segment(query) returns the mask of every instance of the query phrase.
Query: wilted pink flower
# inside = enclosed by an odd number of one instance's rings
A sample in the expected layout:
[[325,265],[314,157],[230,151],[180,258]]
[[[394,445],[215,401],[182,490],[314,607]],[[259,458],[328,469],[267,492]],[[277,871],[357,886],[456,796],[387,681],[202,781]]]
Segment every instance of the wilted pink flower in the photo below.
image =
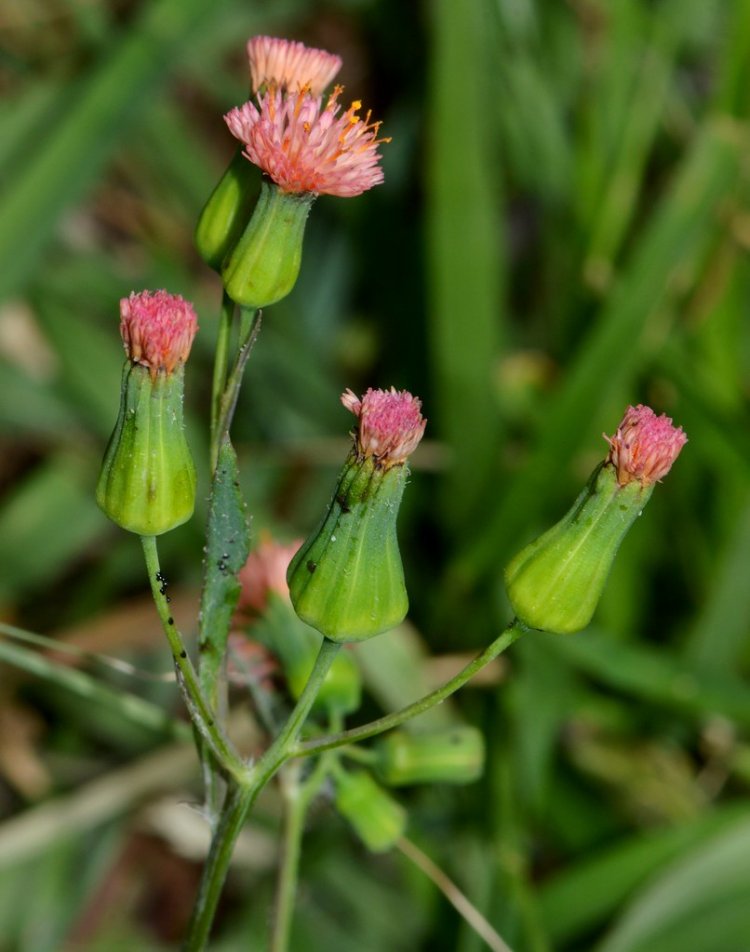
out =
[[259,543],[249,556],[238,576],[241,587],[237,613],[247,616],[262,614],[267,605],[269,595],[272,591],[288,600],[289,592],[286,576],[289,563],[303,541],[296,540],[286,545],[275,541],[267,534],[262,534]]
[[254,685],[268,692],[273,689],[273,677],[278,671],[278,663],[271,652],[257,641],[253,641],[243,632],[230,632],[228,639],[227,652],[227,675],[230,682],[243,687]]
[[275,85],[281,89],[295,92],[306,87],[313,96],[320,96],[338,73],[342,64],[341,57],[323,50],[309,47],[299,42],[265,36],[255,36],[247,42],[247,52],[250,64],[252,88],[254,95],[264,86]]
[[349,388],[341,396],[341,403],[359,419],[355,439],[358,454],[362,457],[374,457],[377,462],[386,468],[404,462],[421,441],[426,425],[426,420],[421,414],[421,401],[406,391],[386,390],[374,390],[370,388],[360,400]]
[[120,301],[120,330],[126,352],[131,360],[149,368],[153,378],[161,369],[169,374],[180,364],[187,360],[197,328],[197,318],[192,304],[178,295],[173,295],[164,290],[134,292]]
[[664,415],[658,416],[647,406],[639,405],[628,408],[614,435],[610,438],[604,435],[611,448],[607,460],[616,468],[618,483],[623,486],[635,480],[646,486],[661,480],[668,472],[687,440],[686,436],[681,427],[673,427],[671,419]]
[[343,114],[337,100],[344,88],[336,87],[324,106],[322,97],[316,97],[306,88],[284,94],[278,88],[271,88],[258,98],[258,106],[252,100],[230,111],[224,118],[230,131],[244,146],[244,155],[270,177],[283,192],[294,193],[328,194],[353,198],[383,181],[378,145],[391,140],[378,137],[380,122],[370,122],[370,111],[363,119],[358,115],[362,104],[356,100]]

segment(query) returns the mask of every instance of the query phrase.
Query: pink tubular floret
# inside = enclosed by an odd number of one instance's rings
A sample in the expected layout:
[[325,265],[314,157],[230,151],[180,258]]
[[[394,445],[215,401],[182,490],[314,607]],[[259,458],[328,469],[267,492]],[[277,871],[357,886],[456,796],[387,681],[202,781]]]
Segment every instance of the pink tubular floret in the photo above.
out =
[[247,51],[251,74],[252,92],[257,93],[262,87],[273,84],[284,90],[295,92],[306,87],[314,97],[321,95],[340,70],[342,63],[341,57],[323,50],[305,46],[300,42],[265,36],[255,36],[247,42]]
[[391,390],[368,390],[360,400],[351,390],[346,390],[341,397],[342,404],[359,419],[355,440],[358,454],[362,457],[374,457],[383,467],[404,463],[422,439],[427,422],[421,413],[421,401],[406,391]]
[[614,435],[610,438],[604,435],[611,448],[606,461],[616,468],[618,482],[623,486],[637,479],[644,487],[664,479],[688,438],[681,427],[674,427],[670,418],[663,414],[658,416],[648,406],[638,405],[628,408]]
[[149,368],[153,377],[160,371],[172,373],[177,366],[187,360],[198,325],[193,305],[178,295],[173,295],[164,290],[134,292],[120,301],[120,330],[127,355],[134,362]]
[[293,194],[308,193],[353,197],[383,182],[378,145],[390,140],[378,137],[380,122],[371,122],[369,112],[363,120],[358,114],[362,104],[355,102],[342,114],[338,100],[343,88],[338,86],[324,104],[322,98],[303,88],[294,93],[283,93],[279,88],[271,87],[254,102],[250,101],[232,110],[224,117],[229,130],[244,146],[244,155],[270,177],[282,191]]

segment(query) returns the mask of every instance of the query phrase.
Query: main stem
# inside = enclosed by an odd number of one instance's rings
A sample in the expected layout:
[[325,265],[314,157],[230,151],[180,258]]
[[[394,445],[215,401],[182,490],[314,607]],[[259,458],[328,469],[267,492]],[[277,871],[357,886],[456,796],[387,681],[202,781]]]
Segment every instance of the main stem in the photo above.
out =
[[289,751],[289,756],[294,757],[307,756],[366,739],[398,726],[441,702],[454,693],[467,682],[481,669],[510,646],[528,629],[515,618],[497,639],[493,642],[458,674],[440,687],[404,708],[359,727],[321,738],[312,739],[297,745]]
[[248,812],[263,788],[288,758],[290,748],[294,745],[328,671],[341,646],[337,643],[324,639],[305,688],[280,733],[251,770],[231,784],[211,846],[202,877],[197,901],[193,913],[184,952],[202,952],[207,941],[236,840],[241,830]]
[[183,952],[203,952],[207,942],[236,841],[241,831],[248,813],[260,791],[260,786],[249,788],[234,782],[229,788],[203,871],[198,896],[194,907]]

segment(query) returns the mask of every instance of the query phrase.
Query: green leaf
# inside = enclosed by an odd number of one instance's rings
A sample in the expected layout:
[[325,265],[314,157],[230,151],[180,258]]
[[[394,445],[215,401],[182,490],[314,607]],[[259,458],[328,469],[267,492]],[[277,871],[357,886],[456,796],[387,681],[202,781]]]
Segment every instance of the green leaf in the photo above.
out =
[[474,510],[493,469],[500,420],[491,387],[500,343],[503,273],[506,261],[496,191],[498,181],[485,93],[492,70],[489,5],[441,0],[432,6],[433,35],[432,108],[429,176],[428,239],[431,300],[429,306],[431,357],[439,434],[449,445],[452,465],[447,480],[445,514],[455,530],[466,531],[466,514]]
[[750,851],[750,821],[745,818],[738,821],[731,829],[723,831],[676,862],[657,879],[648,885],[624,914],[609,936],[597,948],[597,952],[694,952],[741,950],[746,948],[750,927],[750,878],[747,873],[747,858]]
[[94,503],[93,494],[86,484],[89,478],[77,461],[61,456],[52,459],[29,475],[19,486],[0,512],[0,537],[3,543],[0,553],[0,598],[17,598],[18,592],[49,581],[57,576],[99,536],[106,530],[106,519]]
[[696,668],[667,650],[622,644],[613,638],[590,630],[570,637],[539,634],[548,650],[562,656],[603,683],[634,696],[654,702],[667,708],[702,717],[713,714],[720,714],[744,726],[750,725],[750,687],[739,678],[731,674]]
[[[192,35],[217,15],[224,3],[205,4],[202,0],[160,0],[142,5],[143,15],[134,23],[121,40],[105,51],[100,64],[77,88],[75,98],[68,108],[60,108],[61,118],[45,136],[44,148],[36,148],[0,197],[0,258],[3,263],[0,279],[0,300],[9,296],[31,275],[40,252],[54,232],[62,212],[86,191],[109,156],[127,134],[142,104],[147,104]],[[60,95],[64,103],[70,91],[65,88]]]
[[[189,734],[189,729],[182,722],[177,722],[162,708],[133,694],[109,686],[81,670],[52,661],[41,653],[4,640],[0,640],[0,661],[10,664],[40,679],[63,688],[79,697],[86,704],[100,704],[133,725],[152,732],[173,734],[182,738]],[[0,634],[8,627],[0,624]]]
[[224,658],[230,622],[241,590],[237,575],[245,563],[249,551],[250,535],[245,506],[239,487],[239,477],[236,454],[230,442],[226,439],[220,448],[209,506],[203,588],[201,602],[199,643],[201,658],[200,673],[202,690],[213,707],[216,703],[216,680]]
[[730,825],[735,825],[745,812],[739,803],[707,814],[686,825],[626,837],[612,845],[588,855],[543,884],[540,895],[540,906],[551,940],[558,945],[607,921],[645,879],[687,851],[696,847]]

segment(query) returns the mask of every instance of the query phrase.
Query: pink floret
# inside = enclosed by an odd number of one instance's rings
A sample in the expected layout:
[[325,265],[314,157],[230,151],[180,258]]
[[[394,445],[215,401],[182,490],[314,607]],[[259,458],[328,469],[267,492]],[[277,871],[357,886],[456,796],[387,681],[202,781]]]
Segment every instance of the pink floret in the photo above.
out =
[[665,477],[688,439],[681,427],[674,427],[670,418],[663,414],[658,416],[647,405],[629,406],[613,437],[605,437],[610,445],[610,451],[607,460],[616,468],[618,481],[623,486],[637,479],[644,486],[649,486]]
[[383,182],[378,145],[391,140],[378,138],[380,122],[370,122],[370,112],[363,119],[358,115],[362,103],[354,102],[343,114],[337,100],[343,90],[338,86],[325,103],[306,88],[284,94],[275,86],[257,98],[258,104],[252,101],[232,110],[224,117],[229,130],[244,146],[244,155],[270,177],[282,191],[295,194],[306,193],[353,197]]
[[255,36],[247,42],[247,51],[251,73],[252,92],[256,93],[263,87],[274,84],[283,90],[295,92],[306,87],[314,97],[321,95],[340,70],[342,63],[341,57],[323,50],[309,47],[300,42],[265,36]]
[[413,452],[423,437],[426,422],[421,413],[421,401],[406,391],[368,389],[360,400],[351,390],[345,391],[341,398],[342,404],[359,419],[355,440],[358,454],[362,457],[374,457],[381,465],[390,466],[403,463]]
[[134,292],[120,301],[120,330],[126,352],[132,361],[148,367],[153,377],[161,370],[169,374],[179,365],[187,360],[198,325],[193,305],[178,295],[172,295],[164,290]]

